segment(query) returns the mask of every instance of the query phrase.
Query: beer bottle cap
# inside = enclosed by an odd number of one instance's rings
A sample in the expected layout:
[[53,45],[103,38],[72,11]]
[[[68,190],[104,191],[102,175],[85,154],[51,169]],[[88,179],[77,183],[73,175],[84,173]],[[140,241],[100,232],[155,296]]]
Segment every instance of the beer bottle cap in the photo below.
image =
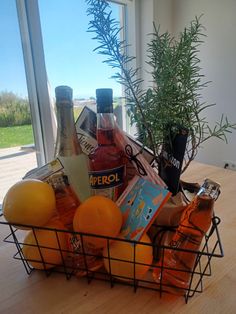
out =
[[57,86],[55,89],[56,100],[59,101],[69,101],[71,102],[72,101],[73,93],[73,89],[68,86]]
[[204,182],[200,188],[198,195],[205,194],[209,195],[210,196],[215,200],[217,200],[217,199],[220,194],[220,189],[221,185],[219,183],[212,180],[208,178],[207,177],[204,181]]
[[103,88],[99,89],[96,89],[96,97],[97,109],[97,113],[113,113],[113,90],[109,88]]

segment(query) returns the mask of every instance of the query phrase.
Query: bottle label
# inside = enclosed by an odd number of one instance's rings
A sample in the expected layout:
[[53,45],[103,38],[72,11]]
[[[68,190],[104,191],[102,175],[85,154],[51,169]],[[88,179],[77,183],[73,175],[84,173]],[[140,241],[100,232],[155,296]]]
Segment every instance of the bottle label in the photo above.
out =
[[90,185],[92,189],[100,189],[98,190],[113,188],[123,184],[124,172],[124,166],[123,166],[115,168],[101,171],[93,171],[89,172],[89,175]]

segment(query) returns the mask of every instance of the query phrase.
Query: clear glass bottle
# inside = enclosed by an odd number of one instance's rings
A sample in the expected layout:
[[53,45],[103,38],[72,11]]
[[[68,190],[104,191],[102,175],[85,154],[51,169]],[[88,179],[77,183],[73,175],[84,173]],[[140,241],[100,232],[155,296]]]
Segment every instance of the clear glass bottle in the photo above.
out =
[[55,151],[55,155],[61,162],[65,170],[65,174],[68,176],[69,182],[72,186],[80,202],[82,202],[86,199],[91,195],[88,172],[88,157],[83,152],[80,146],[76,132],[74,121],[73,106],[72,97],[73,91],[70,87],[66,86],[58,86],[55,90],[56,97],[57,119],[58,126],[57,131],[57,137]]
[[93,195],[103,195],[115,201],[116,201],[125,188],[126,186],[126,168],[125,155],[122,149],[118,147],[114,140],[114,126],[113,103],[113,94],[112,89],[96,89],[97,113],[97,146],[94,151],[89,157],[90,161],[90,180],[91,190]]
[[[177,294],[184,294],[188,288],[192,272],[201,243],[203,237],[210,227],[213,215],[214,203],[220,192],[220,185],[210,179],[206,179],[197,194],[186,208],[181,216],[180,223],[169,245],[172,249],[164,249],[164,256],[162,256],[157,264],[158,268],[154,268],[153,273],[154,280],[162,284],[162,290]],[[192,250],[196,252],[188,252],[183,250]],[[175,248],[180,249],[182,250],[175,250]]]

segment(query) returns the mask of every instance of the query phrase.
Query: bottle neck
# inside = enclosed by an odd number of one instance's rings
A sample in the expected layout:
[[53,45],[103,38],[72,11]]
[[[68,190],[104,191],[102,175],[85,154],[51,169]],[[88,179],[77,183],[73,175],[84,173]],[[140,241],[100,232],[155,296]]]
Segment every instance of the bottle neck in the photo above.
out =
[[215,200],[214,199],[214,198],[207,194],[201,194],[199,195],[198,195],[196,200],[196,204],[198,211],[211,210],[213,210]]
[[102,146],[110,145],[114,145],[114,117],[113,113],[98,113],[97,116],[97,141],[99,146],[104,145]]
[[61,157],[59,156],[65,157],[74,155],[78,155],[82,152],[77,136],[74,121],[73,108],[73,104],[65,101],[56,103],[57,113],[57,137],[55,151],[55,157]]

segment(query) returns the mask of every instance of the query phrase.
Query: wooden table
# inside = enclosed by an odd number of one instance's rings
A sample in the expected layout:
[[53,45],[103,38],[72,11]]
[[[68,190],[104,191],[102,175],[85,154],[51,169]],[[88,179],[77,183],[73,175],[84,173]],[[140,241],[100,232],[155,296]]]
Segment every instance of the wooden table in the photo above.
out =
[[225,255],[224,259],[216,258],[212,261],[212,277],[206,278],[203,293],[194,295],[186,305],[183,297],[178,297],[167,295],[160,298],[158,292],[139,288],[135,294],[130,286],[117,285],[111,289],[108,282],[92,281],[89,286],[85,278],[79,280],[74,277],[67,281],[63,275],[53,274],[47,278],[43,273],[35,271],[28,277],[20,261],[12,259],[15,249],[14,245],[3,243],[2,239],[9,232],[8,227],[1,225],[0,229],[0,313],[20,313],[53,313],[57,314],[62,313],[68,314],[73,313],[120,313],[194,313],[209,314],[236,313],[236,300],[235,296],[236,286],[236,247],[234,242],[236,238],[236,172],[193,162],[183,177],[185,181],[202,183],[204,178],[208,177],[222,184],[222,192],[215,206],[215,213],[222,218],[219,228]]

